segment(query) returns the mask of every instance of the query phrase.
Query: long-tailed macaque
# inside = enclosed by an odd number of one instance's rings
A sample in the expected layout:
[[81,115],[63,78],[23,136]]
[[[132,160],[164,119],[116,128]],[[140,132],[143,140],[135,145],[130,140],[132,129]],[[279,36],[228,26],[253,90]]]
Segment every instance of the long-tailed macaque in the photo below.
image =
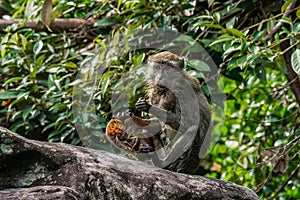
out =
[[[211,119],[211,115],[210,108],[205,96],[203,95],[199,81],[195,78],[188,74],[183,69],[185,64],[184,59],[173,53],[169,52],[161,52],[150,57],[146,75],[149,88],[147,96],[147,100],[142,98],[136,102],[136,106],[137,110],[145,112],[151,116],[148,130],[157,130],[158,121],[160,125],[160,130],[152,139],[156,155],[153,160],[154,164],[169,170],[183,173],[192,174],[196,172],[199,166],[199,155],[205,153],[203,146],[207,146],[210,144],[203,144],[204,139],[209,133],[209,127]],[[194,100],[190,101],[189,93],[193,93]],[[189,85],[192,91],[188,91],[188,87],[184,85]]]
[[127,116],[122,113],[111,120],[107,127],[106,132],[107,138],[116,146],[127,151],[149,155],[146,159],[150,158],[155,165],[172,171],[190,174],[196,173],[199,166],[200,156],[203,156],[209,144],[207,137],[209,134],[209,127],[211,119],[211,114],[208,102],[202,93],[201,86],[197,79],[187,74],[183,69],[185,64],[184,60],[175,54],[168,52],[162,52],[150,57],[146,72],[147,83],[149,86],[147,100],[141,97],[135,104],[137,110],[148,113],[151,118],[146,120],[132,115]]

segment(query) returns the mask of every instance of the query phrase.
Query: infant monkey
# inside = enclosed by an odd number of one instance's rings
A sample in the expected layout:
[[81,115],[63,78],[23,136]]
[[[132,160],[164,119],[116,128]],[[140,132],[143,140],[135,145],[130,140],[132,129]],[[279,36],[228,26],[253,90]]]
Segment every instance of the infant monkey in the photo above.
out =
[[[205,96],[203,95],[199,81],[195,78],[188,74],[183,69],[185,64],[184,59],[173,53],[169,52],[161,52],[150,57],[148,68],[146,75],[149,88],[147,96],[147,100],[140,98],[135,105],[137,110],[149,113],[151,117],[149,121],[157,122],[148,124],[150,125],[157,126],[159,120],[160,128],[159,137],[157,136],[153,137],[153,143],[156,155],[153,161],[156,166],[160,166],[166,169],[177,172],[191,174],[196,173],[200,163],[199,152],[202,146],[208,146],[208,144],[203,144],[204,138],[208,134],[211,117],[210,108]],[[191,107],[192,115],[188,115],[184,114],[183,105],[189,103],[179,102],[178,98],[185,94],[185,88],[177,89],[170,89],[165,83],[173,83],[175,84],[183,80],[188,83],[192,89],[196,100],[194,105],[184,105],[190,107]],[[192,140],[188,146],[177,145],[179,142],[172,142],[172,140],[179,131],[180,127],[186,125],[182,122],[193,122],[195,119],[191,116],[196,116],[199,118],[198,123],[194,129],[195,134],[192,139],[189,133],[189,127],[186,127],[186,131],[183,136],[184,140]],[[170,72],[174,71],[180,76],[170,76]],[[154,131],[158,127],[153,127]],[[175,156],[180,155],[179,158]],[[176,80],[177,78],[181,80]]]

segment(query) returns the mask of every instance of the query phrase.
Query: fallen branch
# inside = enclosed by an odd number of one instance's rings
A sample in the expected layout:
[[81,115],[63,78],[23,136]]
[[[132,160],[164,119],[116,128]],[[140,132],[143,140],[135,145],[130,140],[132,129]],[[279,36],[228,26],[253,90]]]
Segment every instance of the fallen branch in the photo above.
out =
[[255,200],[260,199],[253,191],[229,182],[202,177],[176,173],[151,166],[141,162],[130,160],[122,156],[113,154],[106,152],[59,143],[51,143],[29,140],[22,137],[0,126],[0,199],[20,200],[27,199],[119,199],[228,199]]

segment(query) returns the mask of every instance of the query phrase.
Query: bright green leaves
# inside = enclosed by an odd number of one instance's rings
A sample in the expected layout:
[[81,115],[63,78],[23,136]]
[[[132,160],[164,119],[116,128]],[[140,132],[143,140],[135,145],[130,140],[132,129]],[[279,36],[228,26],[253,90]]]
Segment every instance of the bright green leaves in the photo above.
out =
[[33,49],[33,53],[36,55],[38,55],[42,49],[43,47],[43,42],[40,40],[34,44]]
[[296,15],[299,20],[300,18],[300,8],[298,8],[296,12]]
[[281,12],[284,12],[291,3],[295,1],[296,0],[287,0],[283,5],[281,8]]
[[72,93],[72,86],[79,83],[68,84],[75,80],[72,77],[77,69],[78,63],[81,57],[77,55],[73,49],[68,47],[68,40],[64,34],[52,35],[50,36],[44,33],[36,33],[32,30],[20,30],[13,34],[9,33],[2,37],[1,44],[1,50],[0,83],[4,91],[0,91],[0,102],[12,99],[9,105],[0,109],[0,113],[7,113],[5,117],[0,114],[0,120],[2,124],[10,124],[5,121],[9,119],[13,121],[9,127],[12,130],[23,134],[27,134],[37,130],[44,130],[44,134],[48,135],[50,141],[63,141],[66,139],[74,140],[74,144],[78,143],[78,139],[74,137],[75,128],[69,124],[73,121],[71,114],[71,109],[72,103],[71,99]]
[[[181,41],[191,44],[196,41],[204,47],[219,67],[218,73],[222,74],[221,81],[224,81],[224,89],[227,96],[224,125],[208,158],[222,166],[219,170],[221,178],[254,188],[259,185],[266,184],[261,193],[263,197],[275,191],[287,178],[288,174],[277,179],[267,180],[270,170],[256,165],[263,148],[274,148],[274,144],[284,144],[293,139],[293,134],[298,136],[300,132],[297,128],[299,123],[298,114],[299,107],[295,101],[285,77],[284,62],[279,45],[282,41],[292,38],[293,49],[298,48],[300,25],[300,8],[293,9],[298,19],[283,18],[281,17],[293,0],[283,1],[281,9],[279,5],[256,0],[226,1],[120,1],[57,1],[53,1],[53,11],[51,16],[50,1],[39,1],[33,0],[21,1],[17,0],[12,4],[3,2],[1,6],[9,11],[12,18],[24,18],[24,23],[30,20],[43,20],[48,26],[52,19],[58,17],[68,18],[95,19],[94,28],[79,27],[78,32],[56,33],[36,32],[30,29],[18,30],[19,25],[14,25],[5,31],[14,30],[1,35],[0,48],[1,52],[0,81],[0,102],[12,98],[10,105],[0,110],[0,120],[2,124],[10,121],[9,129],[25,134],[41,131],[43,136],[50,141],[61,141],[76,144],[80,143],[73,126],[80,117],[86,126],[92,126],[88,119],[92,118],[100,122],[90,136],[103,140],[105,136],[97,130],[105,128],[107,119],[111,116],[111,105],[112,91],[129,70],[138,70],[149,54],[148,52],[130,52],[125,55],[117,55],[96,83],[98,91],[90,99],[96,102],[93,108],[98,114],[89,116],[83,114],[79,116],[72,116],[71,108],[74,103],[71,97],[74,86],[80,85],[94,73],[91,69],[86,71],[83,80],[75,79],[77,71],[88,63],[93,66],[106,59],[106,53],[99,54],[99,59],[89,60],[87,55],[94,55],[94,48],[109,51],[110,47],[105,45],[107,37],[119,29],[134,31],[143,27],[157,27],[175,30],[184,34],[174,44]],[[213,73],[203,60],[188,60],[187,71],[194,76],[201,79],[208,73]],[[297,181],[291,179],[280,195],[283,200],[289,195],[298,199]],[[132,96],[130,104],[145,93],[145,89],[133,82],[127,94]],[[295,72],[300,75],[299,49],[292,54],[292,66]],[[271,31],[278,22],[284,25],[267,41],[262,40]],[[203,92],[209,96],[211,90],[203,84]],[[118,37],[110,43],[117,47],[120,41]],[[291,172],[298,155],[288,166]],[[193,46],[188,50],[198,54],[197,46]],[[111,147],[102,145],[100,148],[111,151]],[[1,151],[7,151],[5,146],[0,146]],[[142,75],[133,79],[143,79]]]
[[238,30],[233,28],[225,28],[227,29],[222,29],[223,32],[228,34],[232,36],[239,37],[244,37],[244,34]]
[[7,34],[2,38],[1,43],[1,49],[0,47],[1,53],[1,54],[2,59],[5,55],[7,51],[7,45],[9,38],[11,34],[9,33]]

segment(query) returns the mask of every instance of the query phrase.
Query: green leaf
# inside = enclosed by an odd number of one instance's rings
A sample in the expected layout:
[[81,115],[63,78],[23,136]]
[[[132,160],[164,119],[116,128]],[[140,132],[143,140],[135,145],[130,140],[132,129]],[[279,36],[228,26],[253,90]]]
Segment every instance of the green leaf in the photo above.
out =
[[96,27],[105,27],[110,26],[116,24],[120,23],[119,22],[113,18],[105,18],[105,19],[95,22],[94,25]]
[[32,14],[34,9],[33,9],[35,1],[34,3],[34,0],[29,0],[26,2],[28,2],[25,9],[24,14],[26,18],[30,17]]
[[20,93],[18,94],[17,99],[22,99],[23,98],[28,99],[29,95],[30,95],[30,91],[25,91],[27,92]]
[[176,41],[181,42],[188,42],[192,43],[196,41],[190,36],[186,35],[181,35],[175,39]]
[[224,59],[233,53],[237,51],[241,51],[241,46],[235,45],[233,46],[232,46],[227,49],[226,50],[223,54]]
[[220,23],[221,18],[221,14],[219,12],[215,12],[213,15],[213,16],[217,23]]
[[244,37],[244,34],[238,30],[233,28],[229,28],[221,30],[225,33],[238,37]]
[[49,129],[51,128],[52,130],[54,128],[56,124],[55,123],[51,123],[47,125],[42,131],[42,133],[43,133]]
[[290,25],[294,25],[293,24],[290,18],[286,17],[287,18],[283,18],[278,21],[280,21],[284,23],[286,23]]
[[219,153],[223,154],[226,153],[227,149],[228,148],[224,145],[220,145],[219,148]]
[[281,8],[281,12],[283,13],[287,8],[294,0],[289,0],[285,2]]
[[256,67],[255,65],[255,73],[258,78],[264,83],[266,82],[266,72],[265,68],[261,65],[257,65]]
[[208,46],[212,46],[219,43],[223,43],[228,41],[232,41],[234,38],[232,36],[226,35],[229,37],[220,37],[218,38]]
[[68,62],[65,64],[66,68],[68,68],[77,69],[77,65],[73,62]]
[[248,49],[248,48],[250,45],[250,43],[249,43],[243,39],[242,38],[241,45],[241,51],[244,55]]
[[22,44],[22,48],[25,52],[27,45],[28,42],[25,36],[21,34],[18,36],[20,36]]
[[118,0],[118,4],[117,7],[119,10],[121,6],[123,1],[122,0]]
[[211,71],[211,70],[207,63],[204,62],[200,60],[189,60],[188,63],[189,67],[190,66],[198,71],[207,71],[207,72]]
[[34,68],[35,74],[37,72],[40,67],[41,69],[42,64],[43,65],[45,57],[45,55],[42,55],[38,57],[35,62]]
[[[104,79],[102,83],[101,89],[102,95],[103,96],[104,96],[110,83],[110,79],[109,75],[104,76],[106,75],[104,75],[103,79],[104,77]],[[107,74],[109,74],[108,72]]]
[[17,97],[19,93],[17,92],[0,92],[0,100],[6,100],[10,98],[17,98]]
[[257,41],[261,39],[265,34],[266,31],[264,30],[260,31],[256,31],[253,35],[253,41]]
[[55,80],[54,83],[57,89],[60,91],[62,90],[60,83],[60,81],[59,80]]
[[39,53],[43,47],[43,43],[41,40],[39,41],[34,44],[33,51],[35,55],[39,54]]
[[145,54],[140,54],[142,55],[136,56],[134,58],[134,66],[137,66],[141,64],[145,57]]
[[221,25],[208,23],[204,23],[200,25],[203,26],[211,28],[219,29],[223,29],[223,27]]
[[299,20],[300,18],[300,7],[299,7],[296,12],[296,15]]
[[10,84],[10,83],[19,81],[25,79],[22,77],[14,77],[9,79],[3,83],[4,86]]
[[24,121],[26,120],[31,110],[33,109],[34,105],[27,105],[25,109],[23,110],[22,117]]
[[239,144],[238,141],[231,140],[227,140],[226,142],[225,140],[225,144],[227,148],[237,148]]
[[297,73],[300,77],[300,49],[298,49],[294,51],[291,57],[291,61],[292,67],[296,74]]
[[7,43],[9,39],[9,38],[11,35],[11,33],[9,33],[5,35],[2,39],[0,51],[1,51],[1,57],[3,58],[5,55],[7,51],[7,45],[8,47]]

